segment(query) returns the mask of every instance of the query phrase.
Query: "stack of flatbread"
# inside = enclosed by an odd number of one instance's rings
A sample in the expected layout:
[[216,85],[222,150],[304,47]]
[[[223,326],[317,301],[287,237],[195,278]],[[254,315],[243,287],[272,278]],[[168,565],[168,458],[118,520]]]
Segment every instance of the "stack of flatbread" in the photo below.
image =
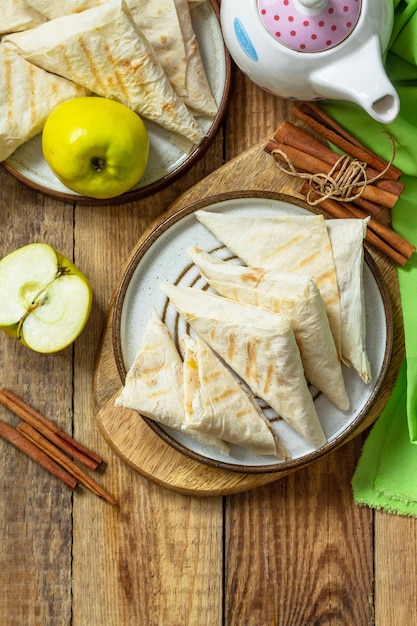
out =
[[199,338],[183,337],[184,360],[182,360],[166,327],[154,310],[148,322],[134,361],[127,374],[124,386],[114,404],[138,411],[142,415],[172,428],[183,431],[200,442],[218,449],[224,454],[229,454],[229,442],[243,446],[255,453],[263,455],[272,455],[284,458],[287,453],[259,408],[210,348]]
[[235,301],[193,287],[179,287],[163,283],[162,288],[176,309],[197,333],[213,350],[247,385],[256,397],[261,398],[314,448],[319,448],[325,444],[326,438],[319,420],[305,377],[300,354],[290,320],[287,316],[271,312],[263,308]]
[[[291,455],[259,407],[261,399],[281,417],[293,433],[316,450],[326,444],[326,439],[308,382],[320,391],[342,412],[350,409],[342,368],[342,360],[355,368],[365,383],[371,382],[371,374],[366,348],[363,284],[363,241],[368,220],[324,220],[323,216],[244,217],[231,214],[196,211],[197,218],[246,265],[223,261],[195,246],[189,248],[187,252],[211,290],[162,284],[161,288],[195,335],[181,338],[184,361],[179,356],[167,358],[161,349],[156,349],[157,358],[149,347],[149,326],[117,403],[194,436],[214,438],[210,443],[219,449],[219,441],[240,445],[260,454],[274,454],[281,459]],[[159,386],[160,374],[175,363],[178,374],[176,380],[164,378],[164,385]],[[169,393],[182,394],[177,402],[161,403],[162,386]]]
[[306,378],[341,410],[348,410],[349,404],[343,377],[341,363],[331,331],[323,299],[313,276],[236,265],[222,261],[194,246],[188,251],[191,258],[199,269],[202,276],[217,293],[232,300],[257,306],[286,316],[290,320],[300,354]]
[[335,219],[325,220],[322,215],[298,216],[256,217],[201,211],[196,211],[196,216],[221,242],[247,265],[264,269],[285,271],[297,275],[307,274],[314,277],[325,304],[330,326],[339,355],[345,364],[353,366],[365,383],[371,382],[371,370],[366,351],[366,336],[363,279],[363,243],[369,219]]
[[44,0],[3,0],[0,30],[0,72],[5,86],[0,97],[0,160],[4,160],[20,145],[41,131],[48,115],[59,102],[80,95],[92,94],[113,99],[124,104],[146,119],[159,125],[177,138],[176,143],[185,149],[201,142],[205,136],[197,116],[215,116],[217,105],[211,92],[193,29],[188,0],[158,0],[152,3],[145,0],[72,0],[49,3]]

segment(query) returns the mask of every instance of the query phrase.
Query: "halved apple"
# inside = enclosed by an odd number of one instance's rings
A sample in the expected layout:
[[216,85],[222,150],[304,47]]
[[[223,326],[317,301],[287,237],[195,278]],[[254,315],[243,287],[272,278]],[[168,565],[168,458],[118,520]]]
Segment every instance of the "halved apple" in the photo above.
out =
[[92,302],[92,291],[89,281],[71,261],[60,254],[47,244],[33,243],[20,248],[9,254],[0,261],[0,329],[20,341],[26,346],[37,352],[46,353],[56,352],[65,348],[77,338],[84,328],[90,314]]

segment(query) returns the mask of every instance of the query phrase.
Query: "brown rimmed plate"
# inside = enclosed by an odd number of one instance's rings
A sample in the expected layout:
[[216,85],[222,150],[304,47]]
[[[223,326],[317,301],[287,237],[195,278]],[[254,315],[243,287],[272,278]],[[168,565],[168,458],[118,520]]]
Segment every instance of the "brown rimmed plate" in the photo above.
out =
[[144,120],[150,139],[150,151],[147,169],[138,184],[131,190],[115,198],[99,200],[76,194],[63,185],[52,172],[43,158],[41,144],[41,135],[38,135],[18,148],[2,165],[12,175],[32,188],[53,197],[66,201],[92,205],[113,204],[125,203],[147,197],[171,184],[189,170],[205,153],[213,141],[224,119],[230,95],[231,83],[231,59],[224,44],[220,27],[218,2],[211,0],[195,7],[192,12],[193,24],[210,87],[218,105],[218,112],[214,118],[200,117],[198,119],[205,132],[204,140],[187,155],[172,142],[170,133],[152,122]]
[[[196,245],[220,258],[233,262],[233,256],[195,217],[194,212],[199,209],[239,215],[307,215],[311,213],[304,203],[282,194],[255,192],[235,193],[231,192],[196,202],[168,218],[140,242],[123,275],[116,296],[112,323],[114,355],[122,384],[133,360],[151,311],[154,307],[167,326],[179,349],[179,338],[189,330],[185,322],[176,312],[159,286],[165,281],[183,286],[202,288],[207,286],[195,265],[190,261],[186,251],[190,245]],[[227,470],[243,473],[264,473],[282,471],[307,464],[336,448],[364,421],[384,382],[392,355],[393,335],[393,322],[389,299],[380,273],[370,254],[365,250],[364,276],[367,340],[367,350],[373,374],[373,381],[367,386],[352,368],[342,368],[351,405],[348,411],[340,411],[324,396],[311,387],[311,392],[327,438],[327,445],[315,451],[299,437],[290,432],[284,421],[276,418],[268,407],[262,407],[291,452],[291,459],[284,461],[254,454],[238,446],[232,446],[229,457],[212,448],[203,445],[183,433],[166,427],[146,418],[148,425],[167,443],[177,450],[200,462]]]

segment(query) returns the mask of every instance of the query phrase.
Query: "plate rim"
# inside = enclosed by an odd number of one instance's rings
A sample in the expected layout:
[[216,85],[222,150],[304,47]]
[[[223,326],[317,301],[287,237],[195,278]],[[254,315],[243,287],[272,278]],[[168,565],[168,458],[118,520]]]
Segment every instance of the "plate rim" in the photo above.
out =
[[[183,445],[164,430],[159,423],[138,413],[139,417],[167,444],[184,455],[203,464],[227,471],[248,474],[266,474],[299,469],[328,454],[347,441],[352,433],[365,418],[376,401],[385,379],[392,359],[394,334],[393,315],[389,294],[381,273],[374,259],[364,243],[364,259],[376,283],[381,297],[386,320],[386,337],[384,354],[380,372],[372,390],[362,409],[351,423],[322,448],[312,451],[301,457],[266,465],[243,465],[206,457]],[[123,303],[132,277],[141,260],[158,238],[179,221],[198,210],[221,202],[243,198],[268,199],[286,202],[307,210],[313,214],[322,214],[317,207],[311,207],[302,199],[278,192],[257,190],[224,192],[194,201],[173,214],[166,216],[161,222],[147,230],[139,240],[136,247],[126,265],[115,293],[111,324],[113,353],[118,373],[122,384],[124,384],[127,371],[124,365],[121,341],[121,327]]]
[[[218,109],[207,134],[203,139],[179,166],[155,181],[141,188],[130,190],[115,197],[103,200],[73,193],[54,190],[32,180],[14,168],[5,159],[0,164],[9,174],[32,189],[52,198],[71,203],[77,203],[81,205],[98,206],[109,205],[113,206],[146,198],[160,191],[180,178],[200,160],[213,142],[224,119],[231,96],[232,76],[232,59],[223,39],[223,48],[225,63],[225,77],[222,94]],[[220,27],[220,9],[216,0],[208,0],[215,14]]]

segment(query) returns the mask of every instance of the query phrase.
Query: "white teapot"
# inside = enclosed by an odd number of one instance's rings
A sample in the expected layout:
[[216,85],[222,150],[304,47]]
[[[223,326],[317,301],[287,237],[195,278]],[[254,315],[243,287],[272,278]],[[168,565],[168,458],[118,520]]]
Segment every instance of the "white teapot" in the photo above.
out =
[[222,0],[220,18],[225,43],[232,57],[240,69],[257,85],[274,94],[285,98],[299,100],[316,100],[330,98],[355,102],[373,118],[382,123],[392,122],[398,114],[400,106],[398,94],[386,75],[382,61],[382,53],[388,45],[393,25],[393,0]]

